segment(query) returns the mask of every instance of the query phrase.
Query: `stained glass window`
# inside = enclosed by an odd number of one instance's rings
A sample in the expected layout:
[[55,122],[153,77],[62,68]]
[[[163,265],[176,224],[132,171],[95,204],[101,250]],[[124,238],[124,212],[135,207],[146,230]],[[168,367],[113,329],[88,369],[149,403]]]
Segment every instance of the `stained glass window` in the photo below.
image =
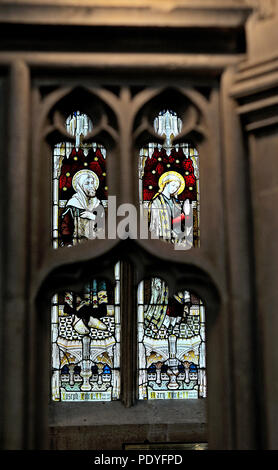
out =
[[[111,287],[106,281],[93,279],[85,284],[82,292],[69,291],[55,295],[52,300],[52,313],[51,317],[52,333],[52,400],[57,401],[106,401],[118,399],[120,391],[120,268],[119,262],[115,267],[115,288]],[[90,144],[84,143],[84,138],[93,128],[93,123],[86,114],[76,111],[67,118],[65,124],[68,133],[74,137],[75,143],[63,142],[55,146],[53,157],[53,228],[52,239],[53,247],[65,246],[70,247],[87,240],[101,236],[105,221],[105,211],[107,207],[106,162],[106,151],[104,147],[94,143]]]
[[154,131],[165,138],[164,145],[151,143],[140,150],[139,167],[139,195],[143,210],[148,213],[149,230],[154,238],[160,238],[175,244],[175,248],[187,249],[198,246],[200,242],[199,225],[200,214],[199,195],[199,155],[197,150],[189,143],[173,145],[173,138],[179,134],[182,128],[182,122],[175,112],[167,109],[160,112],[154,121]]
[[86,114],[76,111],[67,118],[65,124],[68,133],[75,137],[75,142],[63,142],[56,145],[54,149],[53,162],[53,231],[52,238],[54,247],[74,245],[87,239],[100,238],[104,228],[107,203],[106,158],[106,149],[102,146],[95,143],[84,143],[84,137],[94,128],[91,120]]
[[[108,401],[120,399],[120,262],[115,267],[115,288],[104,280],[91,279],[77,292],[70,289],[53,297],[51,321],[52,331],[52,399],[56,401]],[[138,355],[139,399],[194,399],[206,397],[205,344],[205,309],[200,299],[185,290],[169,298],[168,285],[159,277],[141,282],[138,289]],[[155,131],[165,137],[164,145],[150,144],[145,148],[141,149],[139,163],[140,198],[143,209],[147,211],[149,228],[154,235],[185,249],[199,245],[199,156],[197,150],[188,143],[172,146],[172,138],[181,131],[182,122],[174,112],[167,110],[161,112],[154,122]],[[53,157],[53,228],[52,237],[53,247],[72,246],[100,235],[107,205],[106,158],[105,148],[96,144],[85,144],[84,137],[93,129],[93,124],[87,115],[78,111],[69,115],[65,123],[68,133],[74,137],[75,143],[65,142],[55,146]]]
[[138,364],[139,386],[138,395],[140,400],[149,399],[196,399],[206,397],[206,372],[205,335],[205,309],[201,300],[188,291],[181,291],[170,298],[167,283],[158,277],[140,282],[138,289]]
[[94,279],[86,284],[81,292],[68,291],[64,293],[55,295],[52,300],[52,313],[51,317],[52,335],[52,400],[57,401],[109,401],[119,399],[120,393],[120,265],[118,262],[115,267],[115,288],[105,282]]

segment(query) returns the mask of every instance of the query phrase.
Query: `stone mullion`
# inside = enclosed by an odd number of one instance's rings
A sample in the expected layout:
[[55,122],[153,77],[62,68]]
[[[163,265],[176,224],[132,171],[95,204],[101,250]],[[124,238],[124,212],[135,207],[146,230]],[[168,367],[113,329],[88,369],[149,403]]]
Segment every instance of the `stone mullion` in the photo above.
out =
[[134,268],[131,263],[122,260],[121,267],[121,364],[120,368],[121,372],[121,398],[123,403],[127,408],[134,404],[136,399],[137,369],[137,321],[135,295],[134,277]]
[[[136,303],[136,296],[134,282],[134,267],[128,260],[122,260],[121,263],[121,358],[121,396],[123,404],[127,407],[132,406],[135,402],[136,397],[137,355],[137,343],[136,336],[137,326]],[[119,166],[121,186],[119,188],[119,196],[117,200],[117,208],[121,204],[134,203],[133,194],[135,184],[132,168],[132,111],[130,91],[128,88],[122,88],[120,98],[120,105],[119,122],[120,136],[119,140],[120,148],[119,156],[120,160],[120,166]]]

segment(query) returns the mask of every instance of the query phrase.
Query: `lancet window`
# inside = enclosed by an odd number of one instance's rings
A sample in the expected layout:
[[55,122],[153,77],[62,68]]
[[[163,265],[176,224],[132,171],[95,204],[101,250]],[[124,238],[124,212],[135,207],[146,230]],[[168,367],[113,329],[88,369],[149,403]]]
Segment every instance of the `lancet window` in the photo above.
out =
[[140,149],[139,168],[139,196],[144,212],[148,211],[149,230],[154,238],[158,238],[176,244],[175,248],[186,249],[199,246],[200,242],[199,225],[200,216],[199,189],[199,153],[190,143],[173,144],[173,138],[179,134],[182,128],[182,122],[175,112],[167,109],[160,112],[153,122],[154,131],[165,138],[164,144],[149,143],[147,147]]
[[[119,399],[120,390],[120,265],[118,262],[115,267],[115,286],[109,286],[105,280],[90,279],[78,293],[71,290],[53,296],[51,317],[52,333],[52,400],[57,401],[107,401]],[[106,149],[94,143],[84,145],[83,138],[93,129],[93,123],[86,114],[77,111],[68,116],[66,123],[67,132],[75,138],[75,143],[65,142],[55,145],[53,159],[53,247],[70,246],[95,238],[96,230],[100,229],[99,220],[104,219],[107,206],[106,163]]]

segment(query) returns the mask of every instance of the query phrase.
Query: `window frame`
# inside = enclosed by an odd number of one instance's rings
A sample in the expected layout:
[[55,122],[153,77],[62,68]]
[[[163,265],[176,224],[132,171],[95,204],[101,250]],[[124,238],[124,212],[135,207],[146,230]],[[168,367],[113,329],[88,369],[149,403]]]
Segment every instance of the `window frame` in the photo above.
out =
[[[176,420],[175,424],[178,429],[178,421],[182,423],[190,422],[188,429],[188,437],[185,429],[183,433],[183,440],[192,440],[192,428],[196,428],[194,439],[197,443],[207,441],[206,425],[207,399],[197,400],[184,400],[162,406],[160,399],[152,402],[139,404],[136,400],[137,340],[137,331],[134,327],[137,323],[137,310],[134,302],[137,297],[136,292],[136,282],[127,283],[127,288],[130,294],[122,297],[122,322],[122,364],[121,368],[122,372],[122,396],[121,401],[122,407],[114,402],[105,404],[89,403],[82,404],[82,412],[78,421],[76,414],[78,408],[80,412],[80,406],[76,407],[76,403],[50,403],[50,424],[53,428],[58,424],[63,427],[69,422],[79,423],[79,426],[83,424],[86,414],[86,425],[95,424],[93,416],[99,407],[102,411],[102,418],[99,422],[105,425],[111,425],[111,417],[115,412],[116,406],[122,420],[126,420],[123,424],[137,425],[142,422],[148,425],[156,421],[154,415],[160,407],[158,421],[168,426],[174,425],[172,421],[174,415]],[[109,250],[122,251],[117,249],[117,243],[105,240],[104,241],[94,240],[83,246],[76,246],[70,253],[71,262],[82,264],[82,260],[87,259],[89,252],[92,259],[92,252],[98,253],[100,245],[105,253],[109,253]],[[55,250],[55,254],[45,247],[45,253],[47,252],[47,262],[51,274],[50,259],[53,263],[52,269],[56,270],[63,259],[68,265],[68,260],[66,260],[64,250]],[[44,168],[43,175],[51,175],[51,146],[48,142],[43,158],[49,169]],[[195,263],[195,259],[201,257],[198,247],[185,253],[186,263],[191,262]],[[129,272],[121,277],[135,280],[135,275],[128,259],[122,268]],[[156,250],[152,246],[152,241],[147,240],[139,244],[148,245],[148,250],[154,251],[158,250],[161,259],[161,241],[155,242]],[[109,174],[115,174],[111,169],[111,160],[108,155],[107,164],[108,184],[110,188]],[[163,251],[167,252],[166,256],[168,260],[173,257],[173,250],[165,247]],[[136,173],[133,178],[138,178],[137,171],[137,166],[134,158],[132,166]],[[196,291],[196,283],[193,279],[189,281],[193,286],[193,291]],[[217,298],[216,292],[210,292],[211,298]],[[125,196],[120,195],[120,200],[124,201]],[[213,291],[213,282],[208,290]],[[176,252],[175,259],[181,258]],[[219,309],[216,304],[214,314]],[[126,354],[126,351],[132,351],[131,355]],[[147,437],[142,435],[142,441]],[[215,80],[212,81],[215,87]],[[137,419],[140,413],[140,420]],[[50,201],[50,196],[46,199]],[[45,184],[45,192],[47,191]],[[213,301],[217,304],[217,300]],[[132,316],[129,312],[133,312]]]
[[[27,435],[24,440],[19,429],[14,438],[15,445],[24,441],[27,447],[48,447],[48,439],[47,408],[40,403],[49,398],[49,376],[44,369],[38,381],[39,364],[48,364],[49,343],[45,333],[49,327],[47,310],[40,302],[43,297],[46,282],[50,275],[59,271],[59,267],[67,263],[66,257],[62,254],[56,257],[46,247],[45,238],[40,239],[37,229],[38,223],[37,208],[46,213],[49,206],[49,194],[42,188],[40,202],[26,193],[30,183],[33,196],[37,194],[38,186],[38,154],[46,161],[49,151],[48,143],[40,146],[41,134],[32,135],[31,130],[35,128],[41,113],[36,88],[33,84],[44,75],[49,86],[53,85],[53,69],[56,76],[61,77],[68,68],[75,75],[98,74],[105,69],[104,78],[110,73],[127,82],[126,72],[136,75],[139,69],[141,74],[147,73],[150,67],[165,80],[175,79],[177,83],[196,86],[196,81],[202,73],[209,75],[220,91],[219,78],[225,68],[238,62],[239,56],[218,56],[194,58],[189,56],[175,57],[171,53],[161,65],[161,58],[158,53],[151,56],[134,54],[129,57],[119,54],[115,64],[113,55],[90,54],[54,53],[17,53],[13,52],[9,55],[0,53],[0,64],[10,70],[9,134],[10,132],[8,185],[12,188],[11,198],[7,212],[10,221],[7,239],[14,252],[9,259],[8,270],[8,280],[12,293],[17,299],[21,295],[20,282],[24,279],[27,292],[27,300],[21,308],[18,323],[22,330],[26,332],[28,324],[28,345],[21,343],[21,349],[17,347],[17,353],[24,351],[28,361],[28,371],[22,382],[28,399],[25,403],[29,409],[21,413],[21,422],[25,422],[26,416],[31,417]],[[217,373],[214,369],[217,358],[228,347],[227,314],[227,306],[225,280],[220,280],[225,269],[222,257],[213,250],[212,233],[204,256],[197,254],[187,256],[187,263],[190,268],[185,276],[190,286],[190,274],[200,281],[197,291],[205,301],[208,312],[207,338],[209,343],[207,347],[209,390],[211,386],[216,395],[208,395],[208,409],[215,422],[208,420],[210,445],[229,446],[231,441],[230,432],[231,427],[229,412],[223,411],[230,400],[225,391],[230,388],[226,363],[227,355],[225,351]],[[79,262],[85,265],[91,245],[90,247],[77,249],[72,257],[72,263],[77,266]],[[161,253],[159,244],[152,247],[152,254],[157,260],[168,261],[170,253],[165,250]],[[18,225],[23,229],[24,235],[16,245],[11,241]],[[221,315],[217,315],[220,305],[217,295],[212,294],[214,282],[221,292]],[[17,221],[14,215],[14,211],[18,204],[21,200],[22,213]],[[209,194],[209,185],[205,184],[200,196]],[[106,246],[100,243],[97,248],[101,254],[106,252]],[[144,242],[139,245],[149,254],[149,245]],[[218,135],[216,139],[216,148],[220,153],[221,143]],[[14,277],[13,270],[16,263],[18,267],[18,277]],[[7,411],[10,424],[5,427],[12,429],[11,414]],[[12,343],[12,329],[5,341]],[[33,246],[26,257],[26,245]],[[15,403],[18,396],[17,391],[12,391]],[[226,425],[229,431],[222,436],[222,430]],[[116,243],[110,243],[109,249],[114,250]],[[217,102],[214,110],[218,116],[219,111]],[[27,212],[31,222],[31,236],[28,221]],[[218,264],[211,261],[216,254]],[[204,152],[210,154],[209,148],[204,147]],[[136,163],[126,162],[130,168]],[[192,281],[193,290],[198,285]],[[37,338],[40,348],[35,341],[30,338]],[[223,400],[219,408],[219,398]],[[54,287],[47,282],[48,288]],[[150,86],[155,84],[152,78]],[[19,152],[21,156],[20,162],[18,158]]]

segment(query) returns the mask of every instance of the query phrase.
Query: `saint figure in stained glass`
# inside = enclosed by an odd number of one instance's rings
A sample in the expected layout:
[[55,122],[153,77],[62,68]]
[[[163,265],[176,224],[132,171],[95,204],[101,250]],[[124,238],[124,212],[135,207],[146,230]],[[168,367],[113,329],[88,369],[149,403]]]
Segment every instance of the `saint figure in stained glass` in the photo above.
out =
[[96,143],[85,143],[84,138],[93,128],[93,123],[86,114],[77,111],[71,114],[66,121],[67,132],[75,137],[75,143],[65,142],[56,145],[54,149],[53,164],[53,247],[74,245],[81,242],[98,237],[103,239],[105,226],[105,213],[108,203],[108,190],[106,178],[106,148]]
[[149,229],[153,238],[160,238],[168,242],[173,243],[183,249],[189,249],[193,246],[199,246],[199,156],[197,150],[188,143],[184,143],[173,145],[173,137],[178,135],[181,130],[182,122],[173,111],[167,110],[161,112],[154,122],[154,128],[157,133],[165,137],[164,145],[151,143],[140,150],[139,169],[139,195],[144,214],[148,212]]
[[156,237],[170,241],[186,243],[190,248],[192,245],[193,238],[192,215],[192,211],[188,198],[182,203],[177,200],[177,196],[183,192],[185,187],[185,181],[181,174],[175,171],[169,171],[162,174],[158,181],[159,191],[152,199],[149,206],[149,227],[152,234]]
[[75,192],[71,198],[67,202],[65,210],[62,215],[61,228],[61,237],[64,245],[75,244],[87,239],[92,239],[97,236],[100,237],[100,231],[104,231],[104,208],[101,202],[96,196],[96,191],[99,186],[99,178],[92,170],[81,170],[74,174],[72,181],[72,186]]

